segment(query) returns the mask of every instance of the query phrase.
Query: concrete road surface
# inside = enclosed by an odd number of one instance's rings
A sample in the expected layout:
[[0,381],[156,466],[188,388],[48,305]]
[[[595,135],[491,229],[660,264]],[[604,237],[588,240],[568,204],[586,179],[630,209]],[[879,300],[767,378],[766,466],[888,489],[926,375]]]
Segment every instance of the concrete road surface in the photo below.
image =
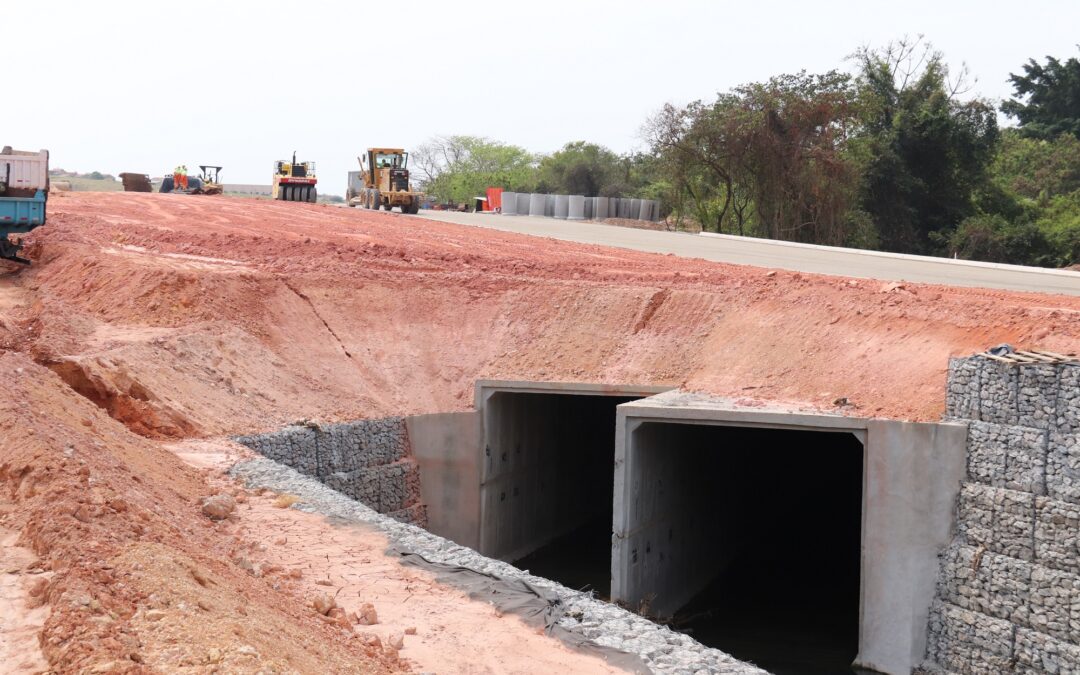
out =
[[834,275],[892,281],[905,281],[1073,295],[1080,295],[1080,272],[997,264],[809,245],[729,235],[693,234],[628,228],[587,221],[570,221],[539,217],[433,211],[424,210],[416,217],[582,243],[594,244],[704,259],[711,261]]

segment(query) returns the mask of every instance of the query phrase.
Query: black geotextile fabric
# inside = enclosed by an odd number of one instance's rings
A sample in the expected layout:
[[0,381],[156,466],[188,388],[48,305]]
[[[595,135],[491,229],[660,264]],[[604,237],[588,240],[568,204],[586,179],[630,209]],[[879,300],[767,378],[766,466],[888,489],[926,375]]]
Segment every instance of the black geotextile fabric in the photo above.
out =
[[489,602],[501,612],[518,615],[528,626],[543,627],[546,633],[555,637],[574,649],[600,658],[609,664],[632,673],[648,674],[652,672],[637,655],[599,645],[587,639],[579,632],[559,626],[557,622],[565,612],[564,604],[555,594],[533,585],[522,579],[508,579],[462,566],[433,562],[418,553],[396,550],[403,564],[431,571],[439,581],[463,590],[472,598]]

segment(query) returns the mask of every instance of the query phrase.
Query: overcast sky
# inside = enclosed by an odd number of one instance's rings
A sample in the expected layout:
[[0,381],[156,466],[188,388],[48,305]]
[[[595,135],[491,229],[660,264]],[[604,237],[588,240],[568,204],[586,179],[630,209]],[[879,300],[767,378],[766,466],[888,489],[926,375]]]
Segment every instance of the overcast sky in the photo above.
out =
[[862,45],[880,46],[906,35],[925,34],[955,68],[966,61],[980,94],[997,100],[1012,94],[1006,78],[1030,58],[1080,56],[1080,1],[912,0],[905,2],[714,1],[674,0],[502,2],[355,0],[161,2],[4,0],[2,14],[5,72],[0,107],[0,145],[52,151],[52,166],[81,171],[164,173],[177,164],[224,164],[224,182],[269,183],[273,161],[299,151],[299,158],[318,161],[321,192],[342,194],[356,155],[371,145],[414,147],[433,135],[471,134],[524,146],[533,152],[551,152],[572,139],[598,142],[620,152],[642,147],[640,125],[665,102],[684,103],[779,73],[851,68],[845,58]]

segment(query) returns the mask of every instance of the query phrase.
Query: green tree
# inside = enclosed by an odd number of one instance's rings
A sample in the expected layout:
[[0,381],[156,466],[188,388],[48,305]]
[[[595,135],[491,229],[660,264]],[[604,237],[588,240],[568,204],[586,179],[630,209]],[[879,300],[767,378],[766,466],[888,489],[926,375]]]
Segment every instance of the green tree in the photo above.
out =
[[1080,188],[1080,139],[1070,134],[1064,134],[1048,139],[1039,139],[1028,137],[1018,130],[1008,129],[1002,133],[1001,146],[990,169],[993,180],[1004,190],[1029,199],[1047,198],[1070,193]]
[[775,77],[763,83],[748,84],[718,96],[716,103],[695,102],[681,109],[668,104],[645,128],[655,153],[663,158],[675,192],[670,201],[679,209],[689,207],[703,228],[784,239],[833,244],[850,243],[853,221],[851,212],[857,177],[854,164],[844,149],[857,121],[850,76],[835,72],[815,76],[802,73]]
[[588,196],[620,196],[624,186],[620,183],[621,171],[619,156],[605,147],[583,141],[567,143],[561,150],[540,159],[539,166],[537,188],[539,192],[574,194]]
[[501,187],[513,191],[529,191],[536,182],[536,158],[525,149],[484,138],[468,136],[435,137],[418,148],[412,155],[413,168],[417,171],[420,184],[425,191],[439,200],[457,203],[468,202],[476,196],[482,196],[488,187]]
[[1066,132],[1080,139],[1080,60],[1074,57],[1063,62],[1048,56],[1045,66],[1031,58],[1023,67],[1024,75],[1009,74],[1017,96],[1002,104],[1001,110],[1008,115],[1017,119],[1022,132],[1026,137],[1050,140]]
[[993,107],[985,99],[960,100],[964,72],[952,82],[942,54],[920,40],[902,40],[879,50],[863,49],[854,56],[860,70],[858,79],[866,162],[863,168],[861,208],[872,219],[884,250],[941,254],[956,227],[975,212],[974,194],[985,184],[987,168],[993,158],[999,134]]

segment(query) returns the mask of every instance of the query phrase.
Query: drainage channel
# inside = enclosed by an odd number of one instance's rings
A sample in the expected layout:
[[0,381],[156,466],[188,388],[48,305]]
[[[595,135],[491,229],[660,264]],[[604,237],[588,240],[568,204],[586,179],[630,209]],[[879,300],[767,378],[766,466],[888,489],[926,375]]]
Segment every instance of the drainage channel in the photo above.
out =
[[[957,424],[917,424],[757,407],[655,387],[496,381],[478,382],[475,411],[369,421],[320,429],[298,428],[239,440],[301,473],[267,460],[251,462],[237,474],[274,489],[307,490],[309,510],[371,522],[387,532],[396,550],[416,553],[426,562],[522,582],[548,593],[560,610],[548,628],[571,643],[629,653],[654,672],[761,672],[740,658],[782,674],[859,672],[906,673],[922,661],[940,551],[951,536],[957,487],[964,470],[965,426]],[[644,619],[642,614],[677,628],[679,633]],[[383,515],[344,497],[361,499]]]

